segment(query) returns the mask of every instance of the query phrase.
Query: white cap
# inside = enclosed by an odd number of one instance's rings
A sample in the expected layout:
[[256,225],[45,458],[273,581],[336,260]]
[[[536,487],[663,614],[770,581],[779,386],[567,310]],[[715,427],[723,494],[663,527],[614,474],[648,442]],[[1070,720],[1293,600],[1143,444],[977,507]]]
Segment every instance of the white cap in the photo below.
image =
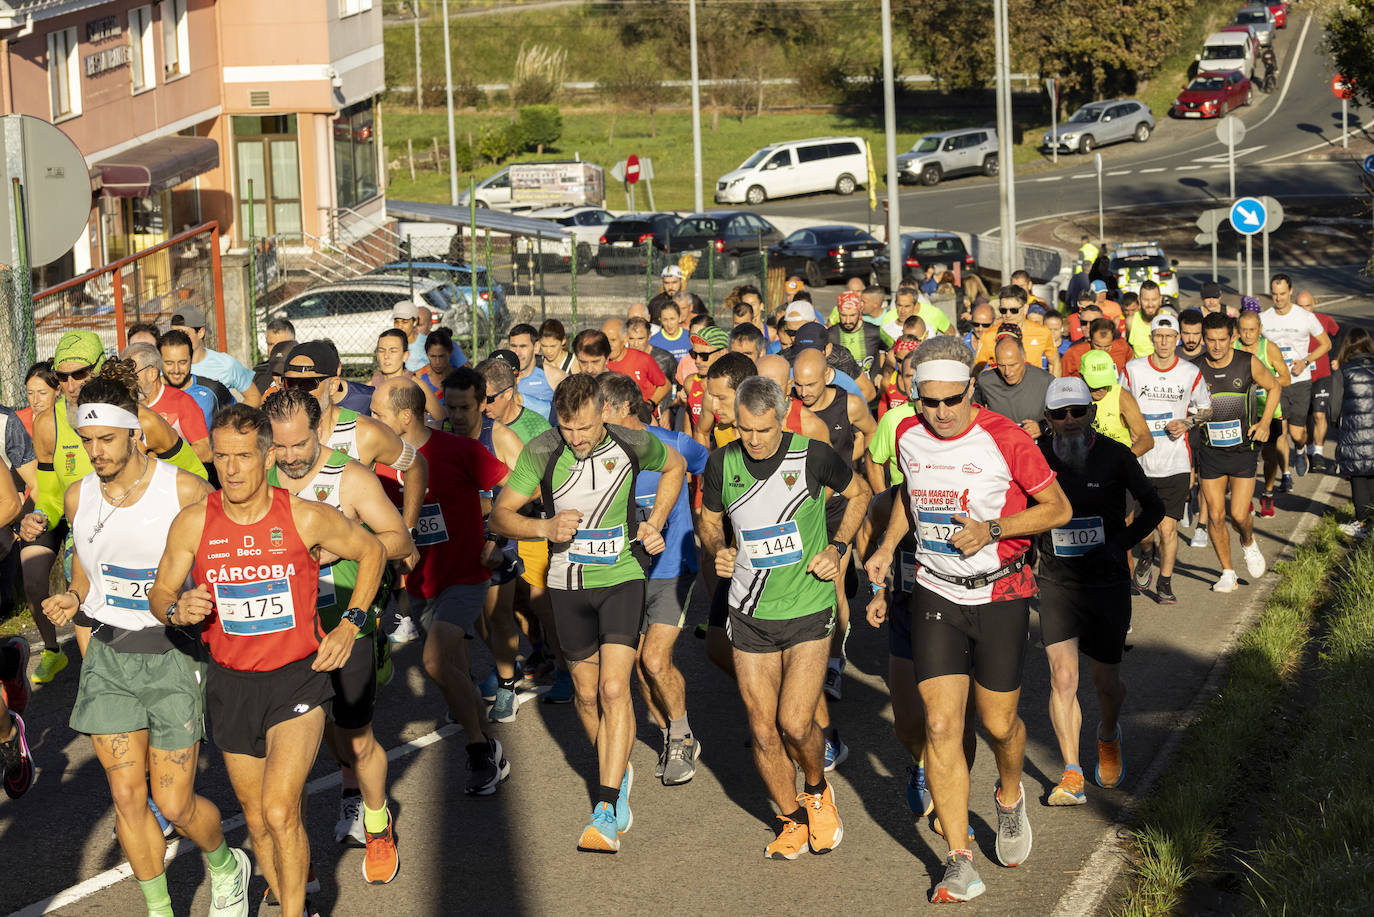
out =
[[1151,332],[1163,329],[1172,331],[1176,333],[1179,331],[1178,320],[1172,313],[1161,310],[1154,318],[1151,323]]
[[810,302],[792,302],[788,307],[784,317],[784,322],[792,322],[796,321],[807,322],[813,322],[818,321],[817,315],[814,308]]
[[1093,403],[1091,393],[1085,381],[1077,376],[1054,378],[1047,387],[1045,407],[1049,410],[1073,406],[1087,406]]
[[661,278],[664,279],[674,278],[679,279],[684,279],[684,274],[680,267],[676,265],[668,265],[661,271]]

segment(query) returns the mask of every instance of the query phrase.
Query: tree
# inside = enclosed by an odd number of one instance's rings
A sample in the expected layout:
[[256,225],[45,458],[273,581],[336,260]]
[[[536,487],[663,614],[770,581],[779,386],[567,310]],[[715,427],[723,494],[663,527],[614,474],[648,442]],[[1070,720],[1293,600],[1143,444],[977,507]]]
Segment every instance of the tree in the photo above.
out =
[[1366,105],[1374,105],[1374,0],[1349,0],[1334,13],[1327,25],[1323,43],[1324,50],[1329,54],[1337,72],[1353,83],[1356,99]]
[[[982,89],[994,81],[993,13],[991,0],[897,0],[893,7],[895,23],[904,23],[910,35],[910,44],[917,62],[925,72],[935,77],[939,88],[949,90]],[[1019,22],[1013,36],[1013,44],[1020,44]]]
[[663,79],[663,53],[650,44],[617,56],[610,64],[609,73],[598,81],[598,91],[613,109],[608,143],[613,143],[615,114],[622,106],[647,112],[649,116],[651,136],[656,137],[656,111],[677,95],[673,88],[666,85]]

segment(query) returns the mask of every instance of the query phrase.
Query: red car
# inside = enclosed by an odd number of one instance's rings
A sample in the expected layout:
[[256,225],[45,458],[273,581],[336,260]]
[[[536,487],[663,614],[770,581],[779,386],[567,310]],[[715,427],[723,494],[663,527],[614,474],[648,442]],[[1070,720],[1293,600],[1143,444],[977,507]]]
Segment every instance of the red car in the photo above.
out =
[[1182,118],[1202,118],[1221,117],[1241,106],[1250,104],[1253,96],[1252,82],[1242,71],[1202,72],[1180,93],[1170,111],[1171,115]]
[[1286,18],[1288,5],[1287,0],[1280,0],[1280,2],[1266,2],[1266,5],[1274,16],[1276,28],[1282,29],[1286,27]]

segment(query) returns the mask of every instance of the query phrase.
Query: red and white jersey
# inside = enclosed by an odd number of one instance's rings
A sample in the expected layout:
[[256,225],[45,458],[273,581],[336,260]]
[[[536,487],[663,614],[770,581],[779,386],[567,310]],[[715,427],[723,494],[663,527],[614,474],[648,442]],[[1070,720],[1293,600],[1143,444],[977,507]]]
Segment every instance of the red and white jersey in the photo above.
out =
[[1175,355],[1173,364],[1165,370],[1157,366],[1154,355],[1128,361],[1125,372],[1125,384],[1137,401],[1153,439],[1153,448],[1140,458],[1140,465],[1148,477],[1161,478],[1192,471],[1192,459],[1187,435],[1172,439],[1165,428],[1173,420],[1185,420],[1191,414],[1211,407],[1209,390],[1196,364]]
[[953,438],[941,438],[929,428],[920,413],[901,421],[896,432],[897,454],[905,480],[903,485],[911,528],[916,538],[917,582],[953,602],[967,606],[1033,596],[1036,587],[1030,565],[985,587],[971,589],[941,580],[928,571],[964,578],[994,572],[1030,548],[1030,537],[1010,538],[987,545],[966,558],[950,542],[961,525],[952,520],[957,514],[988,523],[1026,510],[1030,497],[1051,485],[1056,477],[1031,437],[1017,424],[989,410],[979,409],[967,431]]

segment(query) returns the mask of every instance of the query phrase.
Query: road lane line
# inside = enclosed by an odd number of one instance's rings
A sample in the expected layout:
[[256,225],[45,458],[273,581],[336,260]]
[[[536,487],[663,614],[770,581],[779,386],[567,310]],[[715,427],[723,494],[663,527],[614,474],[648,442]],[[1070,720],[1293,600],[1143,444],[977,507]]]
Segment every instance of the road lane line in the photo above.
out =
[[[126,860],[120,865],[12,913],[9,917],[41,917],[92,895],[133,875],[132,869]],[[463,730],[458,724],[450,724],[388,750],[386,754],[389,762],[401,759]],[[340,773],[336,770],[307,783],[305,789],[307,796],[340,785]],[[168,843],[164,862],[168,862],[186,853],[200,851],[194,843],[179,837]],[[222,821],[222,830],[226,835],[246,825],[245,817],[241,813]],[[518,697],[521,704],[531,701],[548,688],[520,691]]]
[[1140,170],[1141,175],[1142,174],[1159,173],[1167,170],[1163,167],[1155,167],[1153,168],[1144,169]]
[[1078,174],[1070,176],[1071,180],[1075,180],[1088,179],[1095,177],[1095,173],[1086,173],[1082,174]]
[[1184,166],[1175,167],[1175,171],[1188,171],[1199,170],[1204,167],[1200,165],[1186,165]]
[[1278,98],[1268,114],[1253,126],[1246,125],[1250,131],[1263,125],[1279,111],[1285,99],[1293,79],[1306,37],[1313,18],[1312,14],[1308,14],[1305,18],[1303,28],[1293,49],[1293,56],[1287,67],[1287,72]]
[[1132,170],[1118,170],[1105,173],[1107,177],[1117,176],[1130,175]]
[[1044,177],[1034,179],[1033,181],[1038,183],[1047,182],[1053,182],[1062,180],[1065,177],[1061,175]]

